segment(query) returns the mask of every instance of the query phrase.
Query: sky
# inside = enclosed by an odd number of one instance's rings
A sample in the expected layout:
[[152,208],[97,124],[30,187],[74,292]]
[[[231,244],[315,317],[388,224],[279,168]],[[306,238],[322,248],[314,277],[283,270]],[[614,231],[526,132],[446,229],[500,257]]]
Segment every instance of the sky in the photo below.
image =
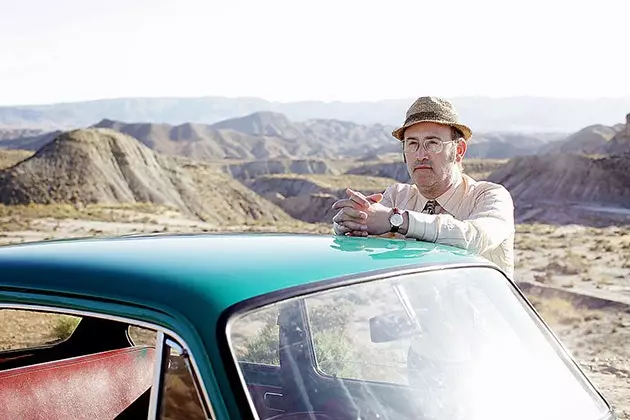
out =
[[630,0],[571,1],[543,0],[388,0],[321,0],[313,1],[285,0],[107,0],[0,0],[0,105],[41,104],[124,97],[196,97],[200,96],[255,97],[284,102],[305,100],[358,101],[416,97],[426,94],[448,96],[533,96],[581,98],[630,96]]

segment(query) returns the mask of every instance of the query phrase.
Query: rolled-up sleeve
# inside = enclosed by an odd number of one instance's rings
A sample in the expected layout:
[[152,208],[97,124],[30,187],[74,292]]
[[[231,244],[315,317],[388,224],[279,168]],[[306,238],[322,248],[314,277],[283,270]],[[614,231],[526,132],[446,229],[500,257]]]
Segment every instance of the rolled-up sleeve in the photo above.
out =
[[409,210],[409,225],[406,237],[449,245],[468,250],[480,254],[496,248],[514,232],[514,205],[511,195],[503,186],[495,184],[485,188],[476,195],[475,203],[469,216],[463,220],[459,220],[448,214],[431,215]]

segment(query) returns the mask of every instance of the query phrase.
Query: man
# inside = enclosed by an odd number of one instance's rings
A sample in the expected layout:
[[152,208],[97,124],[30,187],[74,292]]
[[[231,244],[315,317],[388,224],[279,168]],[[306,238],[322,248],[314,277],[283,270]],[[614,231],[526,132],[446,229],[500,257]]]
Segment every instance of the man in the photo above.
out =
[[405,123],[391,134],[402,143],[403,155],[412,183],[391,185],[381,194],[375,194],[367,197],[359,192],[347,189],[348,198],[335,201],[333,208],[339,210],[333,218],[333,229],[337,235],[362,236],[392,234],[404,237],[450,245],[472,251],[495,263],[511,277],[514,269],[514,210],[512,196],[503,186],[485,181],[477,181],[462,172],[462,163],[472,131],[469,127],[461,123],[453,105],[445,99],[433,97],[420,97],[407,110]]

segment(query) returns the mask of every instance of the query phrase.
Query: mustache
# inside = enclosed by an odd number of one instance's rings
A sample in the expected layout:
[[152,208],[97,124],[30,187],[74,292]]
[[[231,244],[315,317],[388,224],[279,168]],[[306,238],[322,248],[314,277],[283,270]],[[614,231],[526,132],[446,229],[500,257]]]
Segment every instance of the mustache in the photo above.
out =
[[418,161],[414,162],[413,168],[416,169],[420,168],[421,167],[425,167],[427,166],[431,168],[434,166],[430,160],[425,160],[423,161]]

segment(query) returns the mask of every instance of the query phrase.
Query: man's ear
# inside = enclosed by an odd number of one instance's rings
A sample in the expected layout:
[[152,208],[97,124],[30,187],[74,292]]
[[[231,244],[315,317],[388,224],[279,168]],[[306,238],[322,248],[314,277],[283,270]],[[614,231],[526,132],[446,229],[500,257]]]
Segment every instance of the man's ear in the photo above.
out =
[[463,158],[467,150],[467,142],[464,140],[462,140],[458,142],[456,152],[456,157],[457,161],[461,161]]

